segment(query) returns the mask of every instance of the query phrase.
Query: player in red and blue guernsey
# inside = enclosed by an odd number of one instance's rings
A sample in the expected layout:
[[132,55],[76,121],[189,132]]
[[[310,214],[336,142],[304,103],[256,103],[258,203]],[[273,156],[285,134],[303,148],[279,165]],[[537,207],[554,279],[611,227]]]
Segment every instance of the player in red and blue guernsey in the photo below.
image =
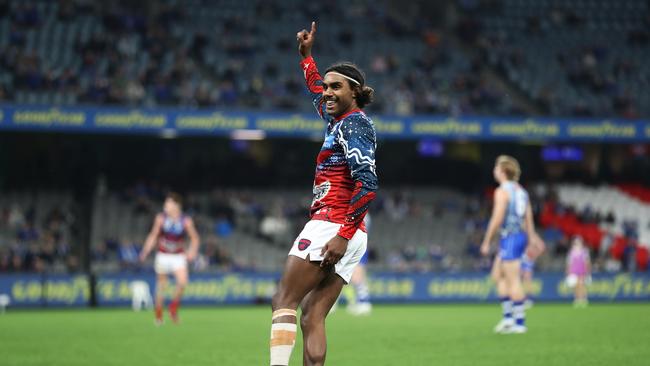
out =
[[[140,256],[141,262],[145,261],[149,253],[157,246],[157,252],[154,267],[157,277],[155,307],[155,322],[158,326],[163,323],[163,308],[164,296],[168,275],[173,274],[176,281],[175,291],[169,307],[170,317],[174,323],[178,323],[178,311],[182,295],[189,279],[187,261],[193,261],[198,253],[200,237],[196,229],[192,218],[183,214],[181,196],[175,193],[169,193],[165,200],[162,213],[158,214],[155,219]],[[185,248],[185,242],[188,235],[190,240],[190,248],[186,255]]]
[[365,85],[364,75],[355,65],[348,63],[335,64],[326,69],[322,78],[311,53],[317,26],[313,22],[310,31],[303,30],[297,34],[299,52],[302,57],[301,65],[310,95],[319,114],[327,124],[324,144],[318,155],[310,216],[311,220],[307,223],[290,250],[283,275],[272,303],[273,310],[270,349],[271,365],[288,365],[295,341],[297,327],[296,308],[302,303],[301,325],[304,344],[303,360],[305,365],[324,365],[326,351],[325,318],[339,295],[344,284],[349,282],[354,268],[366,251],[367,239],[363,220],[377,189],[377,177],[375,167],[376,134],[373,122],[361,109],[372,101],[373,89]]

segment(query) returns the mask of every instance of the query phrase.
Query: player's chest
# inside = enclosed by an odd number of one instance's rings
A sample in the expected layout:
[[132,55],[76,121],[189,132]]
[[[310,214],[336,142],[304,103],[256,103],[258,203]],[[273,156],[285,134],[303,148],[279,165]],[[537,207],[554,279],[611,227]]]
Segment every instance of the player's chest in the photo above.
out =
[[184,230],[183,223],[179,220],[175,220],[168,218],[163,222],[162,228],[163,232],[173,234],[182,234]]
[[341,161],[345,159],[344,149],[340,142],[337,139],[337,135],[338,135],[336,131],[329,131],[326,135],[322,146],[317,159],[317,164],[329,164],[336,163]]

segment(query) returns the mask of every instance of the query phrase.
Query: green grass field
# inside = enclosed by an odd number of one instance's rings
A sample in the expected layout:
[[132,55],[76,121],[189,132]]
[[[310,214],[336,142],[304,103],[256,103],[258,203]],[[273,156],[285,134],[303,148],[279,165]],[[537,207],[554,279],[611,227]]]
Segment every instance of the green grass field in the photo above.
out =
[[[593,305],[586,309],[574,309],[569,305],[552,305],[538,305],[528,312],[529,333],[522,335],[495,335],[491,331],[499,316],[499,307],[491,305],[377,306],[370,317],[352,317],[342,308],[328,319],[328,365],[516,365],[623,366],[650,365],[650,304]],[[268,365],[268,346],[270,311],[267,307],[182,308],[182,324],[154,327],[151,312],[134,312],[127,310],[80,310],[12,311],[0,316],[0,366],[31,365],[71,366],[128,365]],[[302,365],[302,342],[298,341],[291,365]]]

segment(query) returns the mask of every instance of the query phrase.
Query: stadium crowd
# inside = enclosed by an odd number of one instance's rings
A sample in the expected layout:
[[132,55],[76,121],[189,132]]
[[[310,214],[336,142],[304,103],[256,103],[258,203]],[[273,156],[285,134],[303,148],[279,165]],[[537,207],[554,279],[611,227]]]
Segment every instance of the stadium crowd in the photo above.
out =
[[[150,0],[140,2],[116,1],[105,3],[82,0],[62,0],[47,3],[4,0],[0,2],[0,61],[0,102],[99,105],[207,107],[264,110],[312,110],[302,97],[304,88],[296,65],[293,73],[285,66],[296,64],[291,35],[271,30],[277,41],[268,45],[264,27],[288,12],[298,12],[289,20],[320,17],[326,20],[344,12],[350,21],[369,26],[361,32],[331,22],[336,28],[324,35],[327,49],[364,47],[368,54],[359,60],[379,94],[371,112],[402,115],[438,113],[451,115],[468,114],[488,114],[507,115],[529,113],[565,116],[588,116],[596,113],[610,117],[637,118],[648,114],[640,99],[650,77],[646,68],[635,61],[634,50],[644,48],[648,41],[648,32],[641,27],[621,30],[628,41],[613,49],[596,37],[593,41],[586,39],[570,51],[558,46],[551,49],[553,62],[566,80],[547,82],[544,74],[526,75],[539,61],[536,51],[524,43],[504,25],[487,26],[489,18],[475,14],[501,14],[511,4],[506,1],[459,1],[455,9],[461,16],[455,32],[446,30],[444,21],[426,21],[416,15],[432,10],[421,2],[415,2],[405,11],[391,2],[355,2],[352,11],[341,11],[349,4],[341,2],[299,4],[258,2],[236,4],[229,2],[192,2],[184,6],[174,1]],[[542,15],[514,18],[521,32],[549,38],[552,30],[588,29],[590,18],[567,5],[539,10]],[[607,104],[596,111],[586,103],[597,97],[607,98]],[[209,27],[204,27],[197,6],[206,14],[215,13]],[[532,107],[510,97],[512,93],[525,95],[532,103]],[[607,10],[594,0],[591,6],[598,15]],[[381,45],[395,43],[409,46],[399,50]],[[492,7],[493,12],[476,12],[476,8]],[[647,7],[640,7],[646,14],[645,23],[650,21]],[[630,47],[632,51],[618,52],[618,47]],[[230,11],[219,12],[226,6]]]
[[[241,246],[242,235],[279,251],[284,250],[297,234],[306,217],[307,203],[279,193],[273,201],[259,200],[265,195],[250,191],[238,191],[215,189],[206,196],[191,194],[187,196],[185,211],[193,217],[202,236],[201,253],[192,268],[198,271],[222,270],[227,271],[256,270],[258,265]],[[416,220],[426,217],[430,220],[443,220],[445,215],[461,213],[454,229],[461,233],[462,242],[448,242],[433,230],[425,241],[401,242],[397,245],[387,245],[371,233],[370,263],[373,268],[402,272],[440,272],[489,271],[492,259],[481,256],[479,249],[490,212],[491,190],[483,195],[469,195],[460,200],[443,200],[426,206],[410,197],[408,191],[397,191],[379,199],[370,212],[374,220],[382,218],[399,230],[402,222]],[[531,189],[536,220],[541,234],[547,245],[546,253],[540,260],[540,270],[561,271],[573,237],[581,235],[591,251],[595,272],[648,271],[648,249],[639,243],[638,226],[648,224],[639,219],[624,220],[622,230],[615,229],[616,216],[611,212],[603,214],[589,206],[579,211],[570,205],[560,202],[552,189]],[[37,216],[34,207],[23,207],[13,204],[1,208],[0,225],[3,242],[0,246],[0,272],[76,271],[80,269],[79,248],[72,245],[75,222],[73,212],[64,206],[56,208]],[[107,235],[91,246],[91,262],[96,269],[107,271],[139,271],[148,268],[137,261],[147,231],[119,237]],[[132,213],[148,222],[159,209],[165,188],[161,184],[139,181],[118,194]]]
[[15,204],[8,207],[2,207],[0,213],[0,232],[2,232],[0,247],[0,272],[43,272],[52,270],[74,272],[80,270],[79,254],[71,247],[71,233],[75,226],[75,217],[67,207],[55,208],[46,213],[42,221],[37,220],[36,207],[23,207]]

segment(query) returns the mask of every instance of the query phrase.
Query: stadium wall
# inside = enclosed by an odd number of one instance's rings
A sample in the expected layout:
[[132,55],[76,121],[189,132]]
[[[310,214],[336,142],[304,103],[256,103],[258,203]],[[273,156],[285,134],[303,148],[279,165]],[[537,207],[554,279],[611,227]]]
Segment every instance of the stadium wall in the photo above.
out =
[[[416,274],[374,273],[370,278],[370,288],[373,302],[380,303],[495,302],[497,300],[494,285],[486,274],[475,273],[459,274]],[[84,275],[56,275],[22,274],[18,275],[0,275],[0,294],[10,295],[12,307],[39,307],[88,306],[90,302],[90,279]],[[194,274],[185,292],[184,303],[196,305],[226,305],[267,303],[275,290],[280,273],[220,273],[216,274]],[[591,300],[604,302],[611,301],[650,301],[650,274],[600,274],[594,276],[589,291]],[[96,292],[97,306],[130,306],[132,299],[131,285],[135,281],[145,281],[153,292],[155,280],[154,273],[140,274],[97,275]],[[534,279],[533,297],[537,301],[567,302],[573,299],[571,289],[565,285],[564,276],[560,274],[541,274]]]

